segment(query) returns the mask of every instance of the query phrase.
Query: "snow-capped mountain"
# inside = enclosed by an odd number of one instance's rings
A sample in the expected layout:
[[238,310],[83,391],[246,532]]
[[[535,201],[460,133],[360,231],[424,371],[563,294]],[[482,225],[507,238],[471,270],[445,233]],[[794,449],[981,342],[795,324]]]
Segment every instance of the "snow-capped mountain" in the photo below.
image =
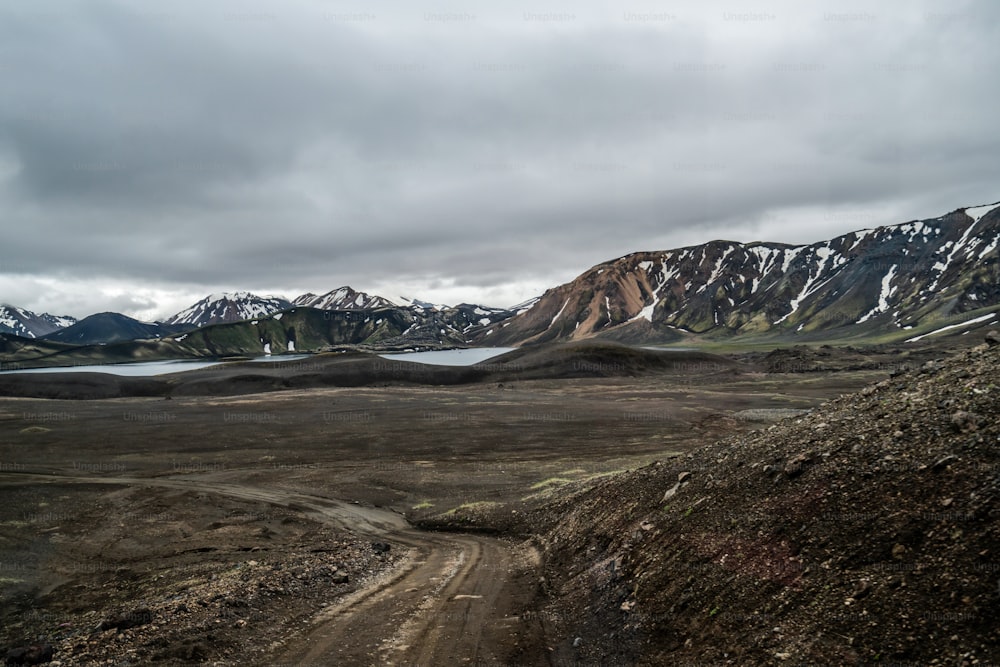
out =
[[716,241],[670,251],[638,252],[594,267],[571,282],[547,291],[534,305],[510,320],[488,328],[482,336],[492,344],[515,344],[605,336],[632,341],[666,341],[688,334],[792,334],[837,330],[836,335],[906,329],[1000,303],[1000,203],[958,210],[938,218],[856,231],[827,241],[799,246],[776,243]]
[[435,316],[444,321],[451,330],[458,332],[468,340],[474,339],[488,327],[494,324],[508,320],[518,313],[515,309],[496,308],[474,304],[463,303],[456,306],[437,306],[432,309],[426,309],[421,306],[412,306],[411,310],[426,317]]
[[271,296],[260,296],[249,292],[239,291],[240,292],[213,294],[199,301],[187,309],[176,314],[162,323],[171,325],[180,324],[201,327],[206,325],[238,321],[262,317],[290,308],[294,305],[284,298]]
[[38,314],[15,306],[3,304],[0,308],[0,333],[6,333],[28,338],[37,338],[72,325],[76,323],[77,319],[67,316],[54,316],[47,313]]
[[419,310],[433,310],[442,311],[452,307],[445,304],[436,304],[417,299],[413,299],[401,296],[399,298],[404,306]]
[[345,287],[321,295],[305,294],[291,301],[244,292],[213,294],[161,323],[149,324],[106,313],[73,329],[74,319],[39,315],[11,306],[0,307],[0,332],[77,343],[158,337],[215,324],[263,319],[298,307],[323,314],[326,330],[313,338],[333,344],[375,340],[401,346],[413,343],[511,345],[602,336],[635,343],[673,341],[693,335],[812,339],[880,337],[894,333],[916,340],[938,332],[962,333],[972,326],[1000,325],[1000,203],[996,204],[959,209],[937,218],[861,230],[809,245],[762,242],[744,243],[720,240],[674,250],[634,253],[593,267],[571,282],[549,290],[542,296],[506,310],[471,304],[451,306],[401,298],[399,304]]
[[381,308],[392,307],[396,305],[383,297],[356,291],[347,285],[321,295],[310,293],[304,294],[294,299],[293,303],[300,306],[311,307],[323,310],[367,310]]

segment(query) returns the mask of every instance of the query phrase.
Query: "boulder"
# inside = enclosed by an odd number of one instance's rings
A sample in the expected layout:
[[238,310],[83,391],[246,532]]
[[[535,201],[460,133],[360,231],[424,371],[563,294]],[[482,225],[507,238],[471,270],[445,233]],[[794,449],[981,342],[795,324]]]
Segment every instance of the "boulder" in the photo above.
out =
[[52,661],[54,654],[54,650],[53,646],[47,643],[36,643],[14,648],[7,651],[5,658],[5,665],[38,665],[48,663]]
[[114,629],[120,631],[146,625],[152,622],[153,618],[152,612],[147,608],[139,608],[126,613],[117,615],[103,620],[98,626],[97,631],[104,631]]

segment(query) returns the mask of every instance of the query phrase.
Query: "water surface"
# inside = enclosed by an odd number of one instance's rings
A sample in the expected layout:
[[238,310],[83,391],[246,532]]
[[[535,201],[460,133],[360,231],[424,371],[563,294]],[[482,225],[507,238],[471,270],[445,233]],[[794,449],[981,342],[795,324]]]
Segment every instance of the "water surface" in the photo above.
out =
[[[0,374],[23,373],[57,373],[80,372],[103,373],[121,376],[138,377],[146,377],[193,370],[209,367],[225,363],[218,361],[180,360],[168,360],[166,361],[134,362],[117,364],[103,364],[49,367],[44,368],[18,369],[0,371]],[[15,364],[5,364],[4,367],[15,366]]]
[[459,349],[383,354],[378,356],[387,359],[428,364],[450,366],[470,366],[509,352],[517,348],[501,347]]

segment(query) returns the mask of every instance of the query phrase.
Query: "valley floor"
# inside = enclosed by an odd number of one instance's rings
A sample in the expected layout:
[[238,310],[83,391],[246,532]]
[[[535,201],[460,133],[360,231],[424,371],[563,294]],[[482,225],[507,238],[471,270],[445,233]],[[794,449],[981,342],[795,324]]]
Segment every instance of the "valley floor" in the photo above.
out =
[[543,610],[545,567],[528,517],[592,487],[608,475],[685,454],[693,448],[794,415],[889,375],[885,368],[802,373],[678,373],[636,377],[545,379],[453,386],[381,386],[297,390],[245,395],[87,400],[0,398],[0,593],[3,629],[0,644],[13,647],[37,640],[51,643],[61,664],[342,664],[564,664],[552,647],[563,642]]

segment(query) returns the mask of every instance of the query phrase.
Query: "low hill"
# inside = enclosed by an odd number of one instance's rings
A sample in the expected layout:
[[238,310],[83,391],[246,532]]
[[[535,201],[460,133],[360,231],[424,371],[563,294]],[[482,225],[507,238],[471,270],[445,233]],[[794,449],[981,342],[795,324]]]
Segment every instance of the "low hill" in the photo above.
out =
[[118,313],[105,312],[89,316],[65,328],[48,333],[40,337],[56,342],[77,345],[98,345],[116,342],[159,338],[191,328],[183,325],[168,325],[142,322]]
[[[283,360],[279,357],[268,363],[232,362],[207,368],[145,378],[132,378],[100,373],[61,372],[18,374],[0,374],[0,395],[84,400],[133,396],[232,395],[322,387],[345,387],[392,384],[437,386],[487,382],[506,382],[524,380],[668,375],[696,378],[712,374],[737,372],[741,365],[721,357],[702,353],[646,351],[600,342],[551,346],[524,351],[519,350],[472,366],[439,366],[381,357],[363,352],[340,352]],[[107,346],[114,355],[117,346],[133,354],[140,350],[151,356],[166,343],[150,341],[144,349],[126,345]]]
[[38,364],[37,360],[68,351],[75,350],[76,346],[61,343],[9,334],[0,333],[0,371],[9,370],[16,370]]
[[560,378],[635,376],[669,373],[699,376],[734,371],[740,366],[736,362],[722,356],[700,351],[641,349],[599,339],[572,343],[535,346],[518,349],[490,360],[482,366],[502,371],[501,378],[514,379],[555,379]]

